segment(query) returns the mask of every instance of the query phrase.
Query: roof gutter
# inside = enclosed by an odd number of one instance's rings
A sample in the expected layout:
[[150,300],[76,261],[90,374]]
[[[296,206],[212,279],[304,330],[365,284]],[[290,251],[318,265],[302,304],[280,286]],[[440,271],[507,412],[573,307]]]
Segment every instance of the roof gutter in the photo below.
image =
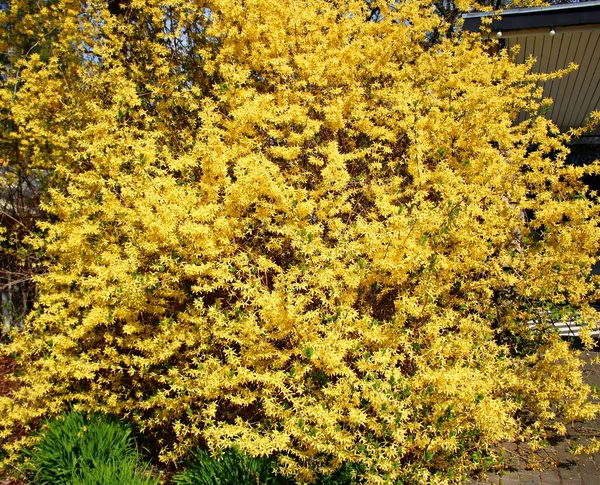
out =
[[[600,0],[595,0],[586,2],[556,5],[545,7],[522,8],[506,10],[501,13],[501,17],[493,20],[490,27],[492,31],[531,30],[547,28],[581,26],[595,24],[600,24]],[[490,17],[497,16],[499,12],[476,12],[461,15],[464,20],[462,29],[468,31],[479,31],[481,27],[481,21],[483,17]]]

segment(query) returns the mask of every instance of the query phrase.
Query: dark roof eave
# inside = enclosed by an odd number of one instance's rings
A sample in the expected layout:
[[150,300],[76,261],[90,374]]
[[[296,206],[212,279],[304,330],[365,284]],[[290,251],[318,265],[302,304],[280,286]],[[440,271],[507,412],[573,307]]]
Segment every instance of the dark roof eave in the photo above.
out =
[[[542,28],[549,28],[595,24],[600,24],[600,2],[590,2],[590,5],[585,6],[580,3],[575,8],[547,9],[520,9],[511,13],[510,9],[504,12],[500,20],[494,20],[491,25],[492,31],[528,30]],[[481,20],[483,16],[492,15],[491,14],[478,15],[468,14],[463,16],[464,22],[462,29],[468,31],[479,31],[481,26]]]

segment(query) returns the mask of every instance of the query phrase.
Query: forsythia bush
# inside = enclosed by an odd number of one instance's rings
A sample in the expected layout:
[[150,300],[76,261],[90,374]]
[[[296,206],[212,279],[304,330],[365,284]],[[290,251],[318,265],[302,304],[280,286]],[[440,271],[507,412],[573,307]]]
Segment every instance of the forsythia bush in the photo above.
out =
[[[164,461],[176,460],[199,443],[215,450],[234,446],[252,456],[276,455],[282,473],[307,483],[348,463],[364,471],[367,483],[443,483],[461,480],[497,442],[522,438],[535,445],[570,420],[592,418],[600,409],[589,401],[578,358],[553,331],[552,318],[574,318],[591,323],[589,300],[598,297],[598,283],[588,275],[599,249],[598,204],[579,179],[586,169],[565,165],[565,139],[544,116],[537,76],[529,73],[530,64],[516,66],[504,52],[492,55],[476,36],[456,34],[425,0],[385,4],[356,1],[290,0],[132,0],[128,2],[57,0],[50,2],[15,1],[1,15],[3,47],[21,44],[3,70],[0,110],[13,147],[51,180],[44,208],[49,216],[33,246],[45,254],[47,269],[39,281],[40,299],[25,326],[1,352],[19,356],[22,388],[0,401],[0,434],[3,438],[70,408],[125,416],[159,441]],[[525,123],[514,124],[522,109],[531,114]]]

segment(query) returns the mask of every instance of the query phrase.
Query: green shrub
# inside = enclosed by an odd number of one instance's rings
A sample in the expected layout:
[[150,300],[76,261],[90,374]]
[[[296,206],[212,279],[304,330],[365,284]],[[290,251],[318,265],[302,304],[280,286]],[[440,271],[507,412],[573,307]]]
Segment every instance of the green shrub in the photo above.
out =
[[274,473],[276,462],[270,458],[264,457],[257,458],[246,455],[235,450],[228,450],[217,458],[211,456],[207,451],[196,448],[184,471],[174,476],[173,481],[178,485],[243,485],[256,483],[263,485],[286,485],[292,483]]
[[[278,475],[274,472],[277,465],[275,460],[266,457],[254,458],[235,450],[228,450],[218,457],[212,457],[207,451],[197,448],[186,465],[185,470],[173,477],[173,482],[178,485],[242,485],[251,484],[270,485],[294,485],[294,481]],[[357,477],[360,476],[360,467],[346,463],[333,474],[320,477],[317,481],[317,485],[352,485],[359,482]]]
[[34,484],[71,485],[137,485],[158,483],[157,480],[142,477],[138,458],[129,427],[123,424],[98,415],[89,416],[76,412],[72,412],[67,415],[50,422],[39,443],[27,453],[29,460],[28,467],[32,474],[32,480]]

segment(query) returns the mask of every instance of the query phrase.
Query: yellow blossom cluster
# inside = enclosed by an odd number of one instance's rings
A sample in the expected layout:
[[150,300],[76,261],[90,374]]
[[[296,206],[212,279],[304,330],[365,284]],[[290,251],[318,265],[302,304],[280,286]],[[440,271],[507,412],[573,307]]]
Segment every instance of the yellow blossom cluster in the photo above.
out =
[[[588,276],[599,248],[598,204],[579,179],[589,168],[566,166],[564,138],[540,112],[539,76],[530,73],[531,64],[516,65],[506,53],[492,54],[476,35],[455,33],[426,0],[378,3],[380,14],[372,20],[370,2],[354,0],[130,0],[116,15],[100,0],[16,1],[0,15],[2,49],[12,43],[27,46],[1,79],[0,118],[12,122],[11,142],[32,165],[48,174],[47,219],[33,243],[45,256],[46,271],[39,279],[39,301],[22,330],[0,352],[19,356],[22,388],[0,401],[0,439],[71,407],[117,414],[132,420],[161,445],[163,461],[177,460],[199,442],[214,450],[235,446],[253,456],[276,455],[282,472],[306,484],[348,462],[362,469],[367,483],[452,483],[462,480],[499,442],[521,438],[538,444],[551,432],[563,432],[566,421],[596,416],[577,357],[552,329],[552,318],[578,318],[591,325],[589,301],[598,295],[597,282]],[[530,117],[516,125],[517,115],[524,109]]]

